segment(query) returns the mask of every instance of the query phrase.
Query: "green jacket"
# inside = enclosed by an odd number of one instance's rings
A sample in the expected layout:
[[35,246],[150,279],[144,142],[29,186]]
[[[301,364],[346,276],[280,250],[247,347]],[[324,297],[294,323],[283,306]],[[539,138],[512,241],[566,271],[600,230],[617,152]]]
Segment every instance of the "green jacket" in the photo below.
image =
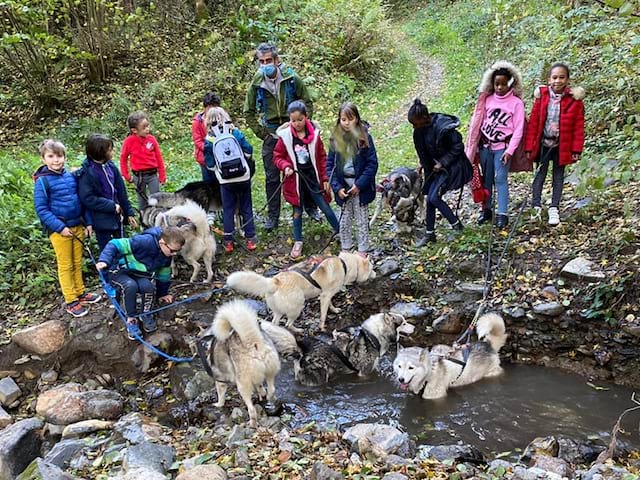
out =
[[279,86],[279,94],[276,98],[270,91],[262,86],[263,76],[260,72],[256,73],[248,87],[243,112],[248,125],[257,136],[262,139],[275,132],[278,127],[289,120],[287,112],[288,105],[295,100],[303,100],[307,106],[308,116],[312,117],[313,107],[313,101],[306,86],[302,80],[291,67],[281,64],[280,67],[283,79]]

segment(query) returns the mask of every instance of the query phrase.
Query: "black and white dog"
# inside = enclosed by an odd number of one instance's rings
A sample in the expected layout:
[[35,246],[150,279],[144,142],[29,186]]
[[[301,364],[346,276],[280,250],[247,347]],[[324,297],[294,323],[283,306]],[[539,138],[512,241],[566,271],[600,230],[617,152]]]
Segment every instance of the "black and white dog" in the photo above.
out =
[[380,194],[372,217],[369,226],[372,227],[385,205],[392,213],[392,218],[395,222],[399,233],[406,233],[411,231],[414,223],[422,223],[424,214],[424,197],[422,193],[423,177],[414,169],[406,167],[397,167],[390,172],[378,185],[376,189]]

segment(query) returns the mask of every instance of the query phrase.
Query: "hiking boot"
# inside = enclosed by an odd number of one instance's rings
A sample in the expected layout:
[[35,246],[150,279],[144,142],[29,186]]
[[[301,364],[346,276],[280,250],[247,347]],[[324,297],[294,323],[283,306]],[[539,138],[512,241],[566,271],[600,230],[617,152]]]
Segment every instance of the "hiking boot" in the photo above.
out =
[[224,245],[225,252],[229,254],[233,252],[234,250],[234,245],[233,241],[226,241],[225,240]]
[[247,250],[252,251],[256,250],[257,246],[257,239],[253,238],[254,239],[247,239],[246,242],[246,246]]
[[481,214],[478,220],[478,225],[481,225],[492,220],[492,211],[489,209],[484,209],[481,213]]
[[71,314],[75,318],[82,317],[88,314],[88,310],[78,301],[74,301],[66,305],[65,309],[67,313]]
[[84,292],[78,299],[78,301],[82,304],[93,304],[98,302],[102,299],[101,295],[87,292]]
[[291,250],[290,255],[291,258],[294,259],[301,257],[302,255],[303,242],[301,241],[295,241]]
[[542,208],[539,206],[533,206],[532,209],[531,214],[530,221],[535,222],[540,222],[541,220],[541,216]]
[[277,229],[278,225],[278,220],[277,218],[273,218],[269,217],[264,223],[264,229],[267,231],[271,231]]
[[496,227],[500,229],[503,229],[507,227],[509,222],[508,215],[504,214],[497,214]]
[[[455,231],[460,232],[464,230],[464,227],[460,220],[457,220],[453,225],[452,223],[451,228]],[[435,239],[435,234],[434,237]]]
[[560,220],[558,207],[550,207],[548,211],[548,224],[552,226],[556,226],[560,224]]
[[132,340],[136,340],[136,337],[141,337],[142,333],[138,325],[138,321],[134,318],[129,318],[127,321],[127,335],[128,339]]
[[323,222],[322,221],[322,218],[319,209],[315,208],[315,209],[309,211],[308,214],[311,219],[319,223]]
[[151,333],[157,330],[157,326],[156,321],[153,317],[154,316],[149,315],[149,316],[144,317],[142,321],[144,333]]
[[428,243],[435,243],[436,239],[435,232],[425,232],[425,235],[421,238],[417,239],[415,242],[415,246],[419,248],[424,246]]

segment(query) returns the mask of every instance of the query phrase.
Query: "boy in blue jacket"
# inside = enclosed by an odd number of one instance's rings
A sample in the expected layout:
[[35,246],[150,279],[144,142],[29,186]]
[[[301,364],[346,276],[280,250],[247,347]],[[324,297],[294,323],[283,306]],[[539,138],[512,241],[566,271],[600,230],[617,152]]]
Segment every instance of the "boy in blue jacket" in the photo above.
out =
[[53,246],[57,262],[58,277],[64,298],[66,311],[74,317],[84,317],[88,312],[84,305],[98,302],[102,296],[85,291],[82,272],[83,239],[91,234],[92,229],[90,217],[87,212],[83,212],[79,199],[76,177],[65,169],[66,151],[61,141],[46,138],[39,147],[39,152],[44,164],[34,174],[34,203],[36,212]]
[[[170,284],[172,257],[180,251],[185,241],[183,234],[177,227],[152,227],[130,238],[111,239],[100,255],[96,267],[99,271],[108,268],[112,271],[111,283],[123,293],[124,300],[128,334],[130,340],[141,334],[138,324],[138,314],[150,312],[155,296],[162,303],[173,303],[173,296],[168,293]],[[155,331],[157,327],[153,315],[142,315],[143,330],[148,333]],[[137,309],[137,293],[142,296],[142,312]]]

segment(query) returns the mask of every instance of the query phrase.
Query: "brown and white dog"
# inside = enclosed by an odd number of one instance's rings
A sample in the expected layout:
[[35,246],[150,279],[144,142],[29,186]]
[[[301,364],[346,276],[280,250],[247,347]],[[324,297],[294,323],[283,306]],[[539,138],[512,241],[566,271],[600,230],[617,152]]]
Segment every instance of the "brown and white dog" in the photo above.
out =
[[414,169],[406,167],[397,167],[390,172],[378,185],[376,189],[380,194],[369,226],[372,227],[384,207],[388,208],[392,213],[392,218],[395,222],[399,233],[410,232],[414,223],[422,223],[424,214],[424,195],[422,194],[423,176]]

